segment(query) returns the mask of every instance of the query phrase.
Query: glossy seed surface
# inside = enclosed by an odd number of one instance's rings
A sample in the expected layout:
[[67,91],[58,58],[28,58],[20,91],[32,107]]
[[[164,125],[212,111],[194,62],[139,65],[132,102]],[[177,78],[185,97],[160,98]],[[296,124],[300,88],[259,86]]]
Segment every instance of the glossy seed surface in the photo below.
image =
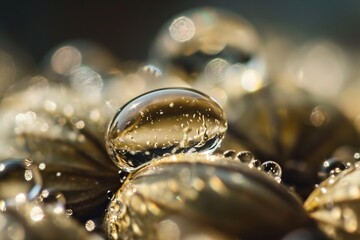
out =
[[316,187],[304,203],[304,207],[314,219],[316,219],[321,229],[332,239],[360,239],[360,180],[360,166],[358,162],[337,174],[333,174]]
[[[160,158],[133,173],[116,194],[108,207],[104,222],[109,239],[231,239],[278,239],[296,229],[312,227],[312,222],[305,213],[301,205],[283,186],[259,171],[250,169],[247,165],[220,155],[207,155],[196,153],[189,154],[178,154]],[[170,227],[177,230],[170,235],[165,231]],[[205,238],[194,237],[199,235],[209,237]],[[182,237],[174,238],[175,234]]]
[[140,96],[127,103],[115,116],[110,124],[106,137],[106,146],[109,154],[117,166],[122,169],[131,170],[149,162],[152,158],[160,157],[166,154],[171,154],[189,152],[193,152],[212,153],[221,142],[227,128],[227,124],[223,110],[216,102],[206,95],[200,92],[194,90],[182,88],[168,88],[153,91]]

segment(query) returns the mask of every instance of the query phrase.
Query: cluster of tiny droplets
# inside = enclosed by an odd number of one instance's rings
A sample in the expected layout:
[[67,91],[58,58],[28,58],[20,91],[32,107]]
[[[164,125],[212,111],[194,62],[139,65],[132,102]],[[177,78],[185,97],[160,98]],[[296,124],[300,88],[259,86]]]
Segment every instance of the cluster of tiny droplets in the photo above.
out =
[[223,156],[227,158],[235,159],[248,166],[249,168],[258,170],[263,172],[274,178],[279,184],[281,181],[282,170],[280,166],[277,162],[273,161],[268,161],[261,163],[261,161],[257,159],[255,159],[254,155],[249,151],[241,151],[237,152],[234,150],[227,150],[223,152]]

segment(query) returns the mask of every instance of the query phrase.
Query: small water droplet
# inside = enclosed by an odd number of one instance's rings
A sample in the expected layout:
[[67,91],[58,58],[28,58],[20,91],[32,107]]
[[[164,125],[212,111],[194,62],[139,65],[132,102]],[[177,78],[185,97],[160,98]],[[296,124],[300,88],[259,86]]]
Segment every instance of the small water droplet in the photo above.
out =
[[241,151],[237,153],[236,158],[240,160],[241,162],[246,163],[250,163],[252,159],[253,160],[254,159],[254,155],[249,151]]
[[[123,106],[113,119],[109,126],[106,136],[106,144],[107,150],[112,159],[121,169],[125,169],[131,171],[149,162],[156,157],[161,157],[165,154],[171,154],[189,152],[195,151],[205,153],[212,153],[220,144],[227,128],[227,124],[224,113],[221,107],[209,97],[200,92],[191,89],[177,88],[170,88],[156,90],[137,97]],[[194,115],[198,117],[193,118]]]
[[275,178],[275,180],[279,182],[279,178],[281,178],[282,172],[282,170],[279,164],[273,161],[267,161],[261,164],[261,171],[265,172],[266,173]]
[[42,186],[42,181],[41,176],[38,170],[35,166],[31,165],[31,162],[27,160],[17,159],[9,159],[1,161],[0,172],[0,200],[5,201],[7,205],[18,204],[25,202],[27,200],[32,200],[36,198],[39,194]]
[[343,161],[336,159],[330,158],[332,159],[325,160],[322,165],[320,170],[318,173],[318,177],[321,179],[319,180],[324,180],[332,175],[336,175],[342,171],[346,169],[346,165]]
[[236,157],[236,153],[235,150],[227,150],[223,152],[223,156],[227,158],[235,158]]
[[261,161],[256,159],[252,159],[248,164],[249,168],[260,170],[261,170]]
[[30,213],[30,217],[34,222],[38,222],[42,220],[44,217],[44,213],[42,208],[38,206],[34,206],[31,210]]
[[70,217],[71,216],[73,215],[73,210],[71,209],[66,209],[65,212],[66,216]]
[[86,221],[85,225],[85,229],[90,232],[94,230],[96,227],[96,225],[94,221],[93,220],[90,220]]
[[112,190],[108,190],[106,194],[108,199],[111,200],[114,195],[114,192]]

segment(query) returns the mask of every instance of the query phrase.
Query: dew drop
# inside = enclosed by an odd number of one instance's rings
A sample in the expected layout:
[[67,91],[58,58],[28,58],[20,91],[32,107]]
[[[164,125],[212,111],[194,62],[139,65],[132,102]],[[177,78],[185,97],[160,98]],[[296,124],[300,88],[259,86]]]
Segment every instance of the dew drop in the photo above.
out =
[[343,161],[336,159],[330,158],[332,159],[325,160],[322,164],[320,171],[318,173],[318,177],[322,180],[324,180],[332,175],[336,175],[342,171],[346,169],[346,165]]
[[90,232],[93,231],[94,231],[94,230],[96,226],[95,222],[92,220],[88,220],[85,224],[85,229]]
[[66,209],[65,212],[66,216],[70,217],[71,216],[73,215],[73,210],[71,209]]
[[261,164],[261,171],[262,171],[268,174],[273,177],[274,177],[275,180],[279,182],[279,178],[281,182],[281,180],[282,170],[279,164],[273,161],[267,161]]
[[256,159],[252,159],[248,164],[248,167],[254,169],[261,170],[261,161]]
[[235,158],[236,156],[236,151],[234,150],[227,150],[223,152],[223,156],[227,158]]
[[44,213],[42,208],[38,206],[34,206],[31,210],[30,212],[30,216],[31,220],[35,221],[33,222],[38,222],[42,220],[44,217]]
[[111,200],[114,195],[114,192],[112,190],[108,190],[106,194],[106,195],[109,200]]
[[[170,154],[190,152],[212,153],[220,144],[227,128],[227,124],[223,110],[216,102],[206,95],[200,92],[191,89],[179,88],[168,88],[153,91],[140,96],[132,100],[122,107],[113,119],[109,126],[106,136],[106,147],[109,154],[116,165],[125,170],[131,171],[149,162],[154,158],[161,157],[165,154]],[[194,113],[198,118],[193,119]]]
[[241,151],[237,153],[236,158],[240,160],[241,162],[246,163],[250,163],[252,159],[253,160],[254,159],[254,155],[249,151]]
[[17,159],[9,159],[1,161],[0,167],[0,200],[6,201],[6,204],[17,204],[25,202],[27,200],[32,200],[36,198],[39,194],[42,186],[42,181],[41,176],[38,170],[35,166],[31,165],[31,162],[27,160]]

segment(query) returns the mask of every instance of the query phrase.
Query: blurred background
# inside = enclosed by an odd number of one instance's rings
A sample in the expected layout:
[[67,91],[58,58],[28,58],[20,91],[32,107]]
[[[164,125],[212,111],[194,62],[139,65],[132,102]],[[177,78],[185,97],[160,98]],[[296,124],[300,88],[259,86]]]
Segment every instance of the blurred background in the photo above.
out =
[[136,0],[122,1],[118,0],[96,1],[15,1],[2,1],[0,8],[0,39],[1,45],[26,55],[36,65],[41,62],[48,51],[67,40],[78,39],[89,39],[102,45],[109,50],[121,60],[143,60],[147,57],[149,47],[161,26],[177,13],[199,6],[217,6],[238,13],[251,22],[259,32],[261,37],[270,29],[274,31],[285,32],[287,36],[302,41],[310,38],[328,38],[340,45],[349,48],[358,48],[360,44],[360,1],[349,1],[324,0],[318,1],[291,1],[281,0],[275,1],[245,0],[223,0],[153,1],[142,1]]

